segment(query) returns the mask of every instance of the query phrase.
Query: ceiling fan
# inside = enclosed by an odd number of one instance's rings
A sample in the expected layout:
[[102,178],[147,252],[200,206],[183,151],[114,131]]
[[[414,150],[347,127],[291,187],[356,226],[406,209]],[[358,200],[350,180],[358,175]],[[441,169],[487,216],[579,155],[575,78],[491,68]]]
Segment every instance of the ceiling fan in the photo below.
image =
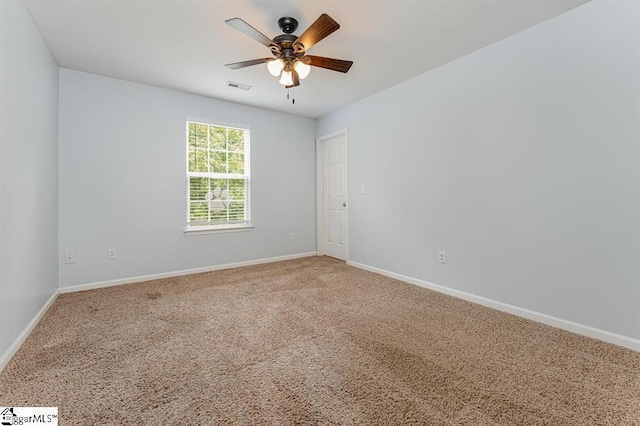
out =
[[287,88],[291,88],[300,85],[300,80],[307,77],[310,72],[310,66],[314,66],[344,73],[348,72],[353,63],[352,61],[343,60],[305,54],[314,45],[338,29],[340,25],[327,14],[322,14],[311,26],[299,36],[292,34],[298,27],[297,19],[289,17],[284,17],[278,20],[278,25],[284,33],[270,39],[240,18],[234,18],[224,21],[229,25],[245,34],[269,48],[274,57],[257,59],[228,64],[225,65],[231,69],[238,69],[263,63],[267,63],[268,71],[275,77],[280,77],[279,82]]

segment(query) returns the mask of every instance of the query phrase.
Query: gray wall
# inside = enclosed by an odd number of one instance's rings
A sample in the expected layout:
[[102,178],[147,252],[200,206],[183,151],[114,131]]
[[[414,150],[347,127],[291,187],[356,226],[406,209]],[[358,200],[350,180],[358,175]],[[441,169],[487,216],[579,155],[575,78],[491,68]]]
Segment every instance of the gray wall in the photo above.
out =
[[[62,266],[60,270],[60,287],[196,268],[315,251],[315,120],[265,110],[154,87],[107,78],[65,69],[60,70],[60,126],[59,155],[60,251],[75,250],[76,264]],[[223,124],[249,127],[251,131],[252,217],[255,230],[244,232],[185,236],[186,204],[186,162],[185,122],[188,118]],[[108,260],[107,248],[117,248],[117,259]],[[290,241],[291,232],[296,232],[297,240]]]
[[[638,2],[629,0],[596,0],[428,73],[319,119],[318,136],[349,127],[350,260],[633,338],[640,338],[639,221],[639,152],[640,130],[639,9]],[[447,251],[447,264],[438,264],[437,251]],[[360,195],[360,185],[366,186],[366,194]]]
[[57,140],[58,67],[21,0],[0,0],[0,243],[0,304],[2,311],[0,323],[0,355],[6,351],[58,287],[57,237],[58,233]]

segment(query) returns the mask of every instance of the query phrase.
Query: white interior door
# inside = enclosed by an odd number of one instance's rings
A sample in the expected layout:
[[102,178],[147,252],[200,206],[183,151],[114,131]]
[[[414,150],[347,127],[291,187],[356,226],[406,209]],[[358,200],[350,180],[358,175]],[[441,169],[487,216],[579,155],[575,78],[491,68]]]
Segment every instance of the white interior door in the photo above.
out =
[[323,163],[323,214],[324,224],[323,237],[324,254],[339,259],[347,261],[348,255],[348,245],[347,182],[348,171],[347,152],[347,138],[346,131],[326,138],[321,138]]

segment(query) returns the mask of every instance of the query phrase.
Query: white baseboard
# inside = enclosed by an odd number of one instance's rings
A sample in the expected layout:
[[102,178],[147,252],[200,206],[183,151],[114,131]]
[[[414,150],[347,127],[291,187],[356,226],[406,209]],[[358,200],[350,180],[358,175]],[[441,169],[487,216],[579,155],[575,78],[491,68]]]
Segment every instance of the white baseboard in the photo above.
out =
[[593,338],[624,347],[635,351],[640,352],[640,340],[602,330],[592,327],[569,321],[508,304],[442,286],[425,281],[356,262],[348,261],[348,265],[395,279],[452,296],[461,299],[541,323],[578,334]]
[[[442,293],[501,311],[572,332],[621,346],[635,351],[640,352],[640,340],[620,335],[551,316],[464,292],[356,262],[348,261],[348,265]],[[53,293],[23,331],[9,348],[0,357],[0,372],[3,370],[53,303],[59,294],[93,289],[179,276],[254,265],[314,256],[316,252],[304,253],[225,264],[142,276],[63,287]]]
[[184,270],[173,271],[162,273],[104,281],[90,283],[63,287],[59,289],[60,293],[66,293],[82,291],[94,289],[121,285],[167,278],[214,271],[254,265],[296,259],[306,257],[315,256],[316,252],[303,253],[267,258],[203,267]]
[[37,313],[27,326],[0,358],[0,372],[4,369],[10,360],[15,354],[30,334],[53,303],[59,294],[59,290],[56,290]]

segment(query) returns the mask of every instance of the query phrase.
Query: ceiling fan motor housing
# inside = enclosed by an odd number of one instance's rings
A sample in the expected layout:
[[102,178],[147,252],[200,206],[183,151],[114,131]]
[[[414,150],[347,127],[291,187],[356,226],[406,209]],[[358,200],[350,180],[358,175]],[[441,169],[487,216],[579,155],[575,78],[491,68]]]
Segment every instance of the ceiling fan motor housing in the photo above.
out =
[[297,36],[290,34],[284,34],[274,37],[273,41],[281,47],[280,52],[273,52],[275,56],[284,59],[293,59],[301,55],[302,52],[297,52],[294,48],[293,43],[297,40]]

